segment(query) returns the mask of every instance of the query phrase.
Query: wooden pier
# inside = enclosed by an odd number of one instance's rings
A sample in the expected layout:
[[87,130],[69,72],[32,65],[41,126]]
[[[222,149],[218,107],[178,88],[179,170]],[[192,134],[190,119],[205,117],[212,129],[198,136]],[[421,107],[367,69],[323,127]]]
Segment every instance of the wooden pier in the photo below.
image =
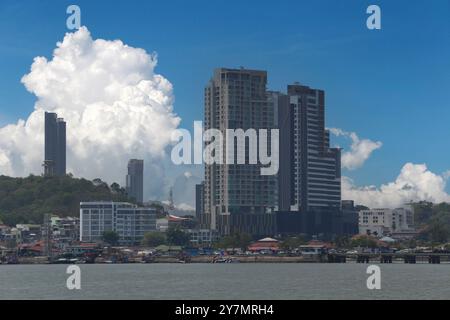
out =
[[351,261],[358,263],[388,263],[401,262],[409,264],[424,263],[435,264],[446,263],[450,263],[450,253],[380,253],[354,253],[350,254],[342,253],[330,253],[325,255],[328,263],[345,263]]

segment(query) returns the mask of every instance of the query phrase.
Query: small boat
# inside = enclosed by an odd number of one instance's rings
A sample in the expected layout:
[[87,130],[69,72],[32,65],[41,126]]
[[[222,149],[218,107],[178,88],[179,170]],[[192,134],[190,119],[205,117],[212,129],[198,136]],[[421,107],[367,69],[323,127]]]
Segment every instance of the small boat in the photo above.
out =
[[70,261],[70,259],[63,258],[59,258],[59,259],[53,261],[54,264],[68,264],[72,263]]
[[212,262],[213,263],[239,263],[239,260],[238,260],[231,258],[222,258],[218,259],[214,259]]

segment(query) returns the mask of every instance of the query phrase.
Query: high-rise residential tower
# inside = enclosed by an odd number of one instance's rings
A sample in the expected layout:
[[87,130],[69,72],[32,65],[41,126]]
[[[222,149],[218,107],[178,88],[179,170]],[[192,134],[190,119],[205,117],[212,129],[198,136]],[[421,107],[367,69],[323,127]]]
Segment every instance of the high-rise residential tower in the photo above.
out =
[[204,214],[204,182],[195,185],[195,199],[196,216],[197,220],[201,222],[202,224],[202,218]]
[[[273,209],[276,203],[275,195],[276,191],[276,177],[261,175],[261,164],[236,164],[237,161],[232,164],[217,164],[205,165],[204,206],[206,220],[205,224],[213,230],[218,230],[222,235],[237,232],[247,232],[255,235],[272,234],[274,226],[274,215],[270,213]],[[219,129],[224,138],[224,145],[226,145],[226,129],[253,129],[257,130],[274,128],[274,119],[273,108],[267,102],[266,92],[267,72],[256,70],[219,68],[214,71],[214,75],[205,89],[205,130],[212,129]],[[246,160],[248,160],[249,140],[247,136],[246,141]],[[235,149],[235,157],[237,153]]]
[[132,159],[128,163],[128,173],[126,177],[126,191],[129,197],[133,198],[139,203],[143,203],[143,182],[144,160]]
[[[277,121],[280,132],[280,165],[278,179],[278,199],[279,211],[293,213],[297,212],[302,214],[304,218],[303,223],[308,231],[332,229],[333,217],[340,210],[341,202],[341,168],[340,157],[341,153],[339,148],[330,148],[330,140],[329,131],[325,129],[325,95],[324,91],[310,88],[296,83],[288,86],[287,94],[273,93],[272,100],[277,102],[278,117]],[[324,229],[324,225],[329,226]]]
[[51,113],[45,112],[45,148],[44,171],[45,176],[62,176],[66,174],[66,122],[62,118],[58,118],[56,113]]

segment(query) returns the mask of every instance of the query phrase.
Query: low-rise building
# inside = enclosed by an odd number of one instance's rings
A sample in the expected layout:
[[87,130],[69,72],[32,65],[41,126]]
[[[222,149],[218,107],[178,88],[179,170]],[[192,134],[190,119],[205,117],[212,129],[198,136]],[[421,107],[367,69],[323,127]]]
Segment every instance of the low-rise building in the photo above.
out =
[[389,209],[385,208],[379,209],[361,210],[359,213],[359,233],[380,236],[392,235],[393,233],[412,230],[414,222],[414,212],[411,206],[404,206],[404,207],[393,209]]
[[80,239],[80,219],[76,217],[64,217],[52,216],[51,221],[52,237],[54,241],[66,243],[71,243]]
[[192,245],[197,246],[211,246],[213,242],[217,241],[219,238],[218,232],[216,230],[206,229],[187,229],[183,231],[187,232],[190,236],[190,241]]
[[9,234],[11,228],[5,225],[1,224],[0,225],[0,241],[4,241],[6,235]]
[[157,231],[164,232],[166,232],[168,230],[169,224],[168,218],[164,217],[166,218],[157,219],[156,222],[156,227]]
[[98,242],[102,241],[103,233],[109,231],[113,231],[117,233],[119,237],[119,244],[124,245],[134,245],[141,242],[145,233],[153,231],[156,231],[156,210],[152,208],[142,208],[132,204],[123,202],[80,202],[80,241],[85,242]]
[[190,216],[183,216],[183,217],[170,214],[168,216],[168,228],[172,228],[193,229],[196,228],[196,221]]
[[21,244],[22,243],[32,243],[36,241],[41,238],[41,225],[31,224],[17,224],[15,228],[18,230]]
[[253,243],[248,246],[248,250],[254,252],[275,252],[279,251],[279,241],[275,239],[267,237],[259,240]]

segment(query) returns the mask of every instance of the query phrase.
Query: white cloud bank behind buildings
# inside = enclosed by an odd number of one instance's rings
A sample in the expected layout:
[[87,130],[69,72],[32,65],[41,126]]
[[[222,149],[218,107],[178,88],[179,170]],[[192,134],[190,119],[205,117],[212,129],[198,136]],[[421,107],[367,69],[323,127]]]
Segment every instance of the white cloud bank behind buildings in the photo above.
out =
[[[167,162],[167,148],[172,143],[171,138],[181,120],[173,111],[174,99],[171,82],[153,71],[157,64],[157,54],[148,54],[142,49],[128,46],[121,41],[93,40],[86,26],[75,32],[66,34],[62,42],[58,43],[51,59],[36,57],[28,74],[23,77],[22,81],[26,88],[37,97],[34,110],[27,119],[0,128],[0,175],[21,176],[41,173],[44,147],[44,111],[54,112],[67,121],[67,169],[76,176],[91,179],[99,177],[108,182],[124,182],[127,161],[131,158],[145,159],[145,198],[165,198],[169,186],[165,171],[173,164]],[[450,201],[450,196],[445,190],[447,181],[450,176],[448,172],[441,175],[433,173],[423,164],[406,163],[395,181],[377,187],[373,186],[357,187],[348,177],[342,177],[343,197],[371,207],[394,207],[410,201],[427,200],[437,202]],[[342,154],[342,167],[351,171],[361,168],[374,152],[382,147],[382,143],[360,138],[354,133],[332,128],[331,133],[351,140],[350,149]],[[176,202],[189,206],[194,206],[194,186],[200,178],[185,177],[175,180]]]

